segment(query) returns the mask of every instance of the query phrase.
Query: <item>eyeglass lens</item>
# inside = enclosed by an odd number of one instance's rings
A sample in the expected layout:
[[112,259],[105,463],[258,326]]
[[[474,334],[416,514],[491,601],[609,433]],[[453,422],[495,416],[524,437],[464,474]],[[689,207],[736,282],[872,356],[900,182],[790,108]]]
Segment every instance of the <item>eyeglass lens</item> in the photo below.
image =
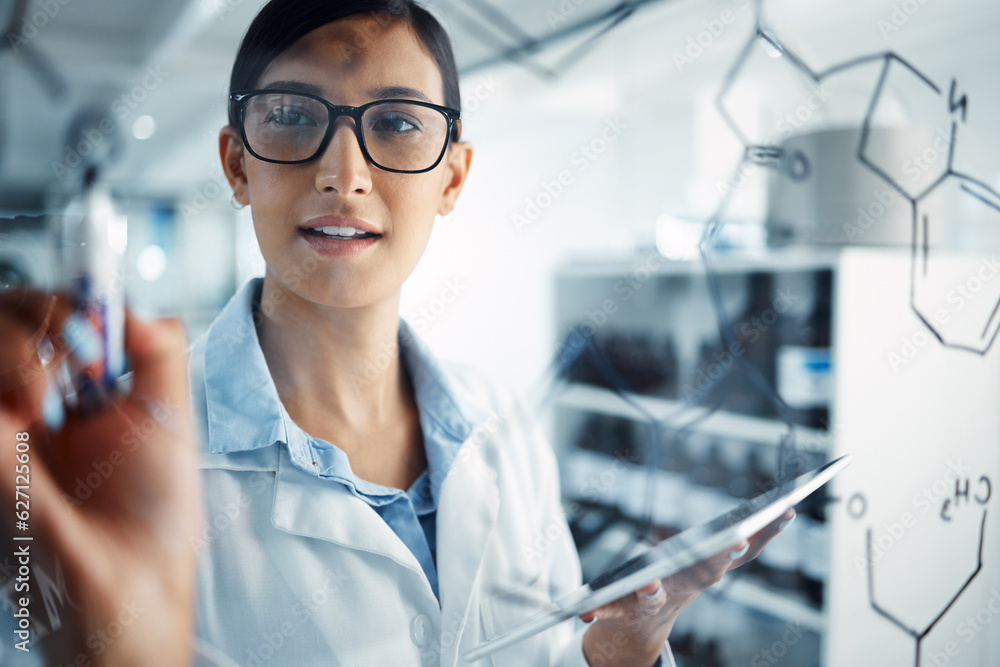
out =
[[[436,109],[408,103],[386,102],[368,107],[362,117],[362,132],[371,160],[380,167],[405,171],[419,171],[432,167],[444,149],[449,125],[447,117]],[[256,94],[247,100],[244,118],[244,128],[249,146],[256,154],[265,159],[292,162],[311,159],[317,152],[327,131],[331,112],[322,102],[308,97],[281,93]]]

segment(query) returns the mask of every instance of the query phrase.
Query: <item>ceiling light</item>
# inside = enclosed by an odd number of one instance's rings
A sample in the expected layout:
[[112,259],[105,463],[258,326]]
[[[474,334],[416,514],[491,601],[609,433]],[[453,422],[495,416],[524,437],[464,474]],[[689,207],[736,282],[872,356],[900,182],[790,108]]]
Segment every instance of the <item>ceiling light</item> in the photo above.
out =
[[151,244],[141,250],[137,259],[137,268],[138,272],[143,279],[151,282],[156,280],[163,274],[166,267],[166,255],[164,251],[160,246]]
[[134,121],[132,129],[133,136],[139,140],[146,140],[154,135],[156,128],[156,122],[150,115],[144,115],[139,117]]

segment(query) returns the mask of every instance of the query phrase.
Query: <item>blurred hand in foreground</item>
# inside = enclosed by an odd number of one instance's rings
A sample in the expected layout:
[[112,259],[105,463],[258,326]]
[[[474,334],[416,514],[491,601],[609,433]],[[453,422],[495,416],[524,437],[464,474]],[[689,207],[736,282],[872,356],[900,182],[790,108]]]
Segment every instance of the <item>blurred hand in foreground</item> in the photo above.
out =
[[96,334],[72,309],[65,297],[32,292],[0,295],[0,491],[3,512],[12,515],[29,507],[28,531],[17,534],[35,536],[35,542],[4,542],[17,545],[30,544],[34,554],[44,545],[61,566],[76,615],[69,624],[75,627],[75,646],[66,647],[70,661],[85,655],[90,665],[189,665],[193,627],[196,554],[189,540],[201,527],[201,495],[196,443],[189,407],[183,325],[178,319],[147,323],[126,312],[125,350],[134,377],[128,396],[111,396],[102,411],[84,417],[65,410],[53,375],[68,354],[93,356]]

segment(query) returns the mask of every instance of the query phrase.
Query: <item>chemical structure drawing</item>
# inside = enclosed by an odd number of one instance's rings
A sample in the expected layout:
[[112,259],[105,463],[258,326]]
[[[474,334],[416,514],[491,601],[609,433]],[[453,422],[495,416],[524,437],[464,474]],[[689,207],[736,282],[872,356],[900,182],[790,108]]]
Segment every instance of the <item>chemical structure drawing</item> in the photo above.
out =
[[[955,512],[961,507],[963,499],[967,505],[977,505],[982,507],[976,550],[976,566],[928,623],[920,627],[913,627],[888,608],[884,602],[880,603],[876,598],[875,581],[876,576],[875,565],[882,552],[891,548],[911,523],[900,524],[898,535],[882,534],[878,541],[873,540],[872,527],[866,528],[865,567],[867,600],[874,611],[915,640],[915,667],[920,667],[923,641],[946,615],[966,591],[982,570],[987,510],[986,506],[992,495],[992,484],[989,476],[981,475],[976,483],[975,491],[970,493],[970,479],[965,479],[964,491],[960,480],[956,480],[955,498],[944,498],[938,517],[945,523],[951,523]],[[867,502],[863,494],[855,493],[847,504],[846,511],[853,520],[861,520],[866,513]]]
[[869,602],[875,612],[887,619],[907,634],[914,638],[916,645],[914,667],[921,667],[921,645],[923,640],[943,618],[958,600],[981,571],[983,563],[983,545],[987,513],[984,509],[982,516],[977,553],[977,564],[974,570],[940,612],[922,630],[909,627],[876,601],[875,596],[874,580],[875,576],[872,554],[872,529],[868,529],[866,534],[867,558],[867,589]]
[[[928,200],[937,193],[950,193],[962,198],[964,206],[977,206],[1000,223],[1000,195],[982,180],[955,168],[954,160],[960,128],[971,110],[969,95],[962,93],[956,80],[945,90],[896,52],[884,51],[849,59],[822,70],[813,69],[765,23],[763,0],[755,0],[753,31],[725,75],[715,99],[717,111],[743,147],[743,153],[724,188],[713,215],[704,223],[700,251],[716,322],[725,350],[737,346],[733,324],[725,309],[714,249],[725,227],[728,208],[749,174],[760,168],[778,170],[797,182],[807,180],[817,173],[811,158],[799,149],[786,150],[782,142],[810,123],[832,94],[824,85],[834,76],[866,67],[877,73],[877,79],[866,99],[866,111],[859,125],[859,138],[855,153],[858,162],[901,196],[912,209],[910,307],[917,317],[944,346],[985,354],[1000,330],[1000,281],[987,281],[983,272],[995,270],[992,265],[969,268],[959,263],[958,274],[964,277],[957,283],[955,262],[931,251],[948,220]],[[920,173],[914,184],[908,181],[907,162],[897,165],[885,156],[877,121],[897,80],[918,89],[920,106],[936,109],[948,122],[944,132],[930,133],[911,165]],[[762,58],[765,65],[778,73],[782,83],[800,88],[799,104],[777,119],[768,133],[740,122],[733,97],[752,60]],[[796,429],[787,407],[770,380],[744,355],[711,384],[717,388],[741,376],[764,397],[788,428],[789,436],[782,440],[782,449],[796,450]],[[670,419],[648,419],[666,431],[676,431],[692,409],[705,403],[709,413],[723,407],[706,393],[685,401]],[[964,299],[964,308],[952,308],[949,321],[939,316],[943,304],[953,299]],[[588,346],[589,335],[577,333],[573,358]],[[623,398],[630,391],[623,383],[610,383]]]
[[[961,126],[968,120],[970,98],[953,79],[947,91],[898,54],[890,51],[855,58],[820,71],[813,70],[763,22],[763,0],[757,0],[754,32],[727,73],[715,101],[719,114],[744,147],[744,153],[725,190],[716,212],[706,223],[701,252],[707,261],[707,249],[724,225],[724,212],[749,167],[761,166],[782,171],[795,181],[807,180],[814,170],[809,158],[801,150],[785,150],[780,142],[809,122],[831,94],[823,85],[828,78],[860,67],[883,63],[860,128],[860,137],[856,152],[857,160],[908,202],[912,210],[911,271],[910,307],[917,317],[943,346],[984,355],[1000,333],[1000,281],[989,281],[996,271],[988,260],[985,267],[933,250],[968,217],[941,211],[927,200],[960,200],[963,212],[971,207],[987,226],[1000,223],[1000,194],[981,179],[955,169],[955,154]],[[783,80],[794,86],[791,77],[796,74],[807,87],[798,108],[779,119],[768,136],[738,122],[731,97],[740,76],[763,50],[771,57]],[[947,117],[943,127],[919,134],[921,143],[911,160],[894,160],[883,144],[885,136],[876,122],[886,105],[887,91],[893,84],[917,89],[921,106]]]

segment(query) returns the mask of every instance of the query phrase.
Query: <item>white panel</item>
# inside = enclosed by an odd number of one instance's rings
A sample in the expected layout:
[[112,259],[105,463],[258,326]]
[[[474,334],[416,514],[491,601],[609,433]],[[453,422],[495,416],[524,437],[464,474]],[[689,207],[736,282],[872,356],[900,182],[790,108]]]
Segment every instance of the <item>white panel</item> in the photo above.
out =
[[[1000,663],[1000,655],[989,656],[990,645],[1000,623],[987,605],[998,585],[997,551],[1000,533],[996,495],[983,506],[973,496],[986,487],[976,483],[983,474],[997,485],[1000,442],[1000,352],[993,348],[986,356],[942,347],[909,308],[911,262],[909,250],[851,249],[843,254],[836,290],[835,341],[837,375],[834,421],[837,453],[853,452],[856,462],[835,481],[835,493],[842,501],[832,508],[833,547],[827,652],[828,666],[885,665],[915,665],[917,641],[872,608],[867,592],[866,532],[871,529],[875,547],[871,561],[876,601],[905,625],[922,635],[976,569],[981,524],[987,509],[982,570],[921,642],[921,665],[977,666]],[[970,479],[970,496],[955,507],[955,478]],[[851,518],[848,508],[861,509],[855,494],[864,496],[866,510],[861,518]],[[945,498],[951,499],[950,523],[940,517]]]

